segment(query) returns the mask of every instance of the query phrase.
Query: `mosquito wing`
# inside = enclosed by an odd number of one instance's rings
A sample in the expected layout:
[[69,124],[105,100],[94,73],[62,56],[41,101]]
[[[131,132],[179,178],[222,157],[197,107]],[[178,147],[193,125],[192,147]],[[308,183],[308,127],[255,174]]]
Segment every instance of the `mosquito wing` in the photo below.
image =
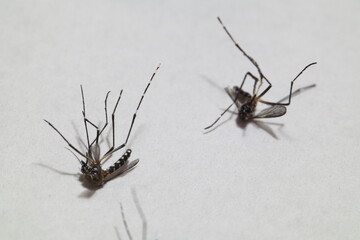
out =
[[[235,86],[234,88],[229,87],[225,87],[227,88],[224,88],[227,94],[228,94],[235,104],[236,104],[237,108],[240,108],[242,104],[244,104],[250,101],[252,97],[250,94],[242,90],[243,89],[234,90]],[[235,101],[236,99],[236,103]]]
[[95,144],[95,145],[91,147],[91,152],[92,156],[91,157],[97,162],[99,162],[100,156],[100,147],[98,143]]
[[231,87],[225,87],[224,89],[229,96],[234,102],[236,98],[236,95],[232,89]]
[[272,106],[263,110],[254,116],[253,118],[273,118],[283,116],[286,112],[286,107],[281,105],[276,105]]

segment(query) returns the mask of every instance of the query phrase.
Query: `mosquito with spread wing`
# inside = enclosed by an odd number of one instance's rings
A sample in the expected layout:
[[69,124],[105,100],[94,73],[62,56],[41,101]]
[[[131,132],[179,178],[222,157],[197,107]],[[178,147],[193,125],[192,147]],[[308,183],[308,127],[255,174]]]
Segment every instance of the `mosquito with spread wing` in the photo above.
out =
[[[238,110],[238,118],[242,121],[246,121],[258,118],[273,118],[283,116],[286,112],[286,106],[289,106],[291,102],[291,98],[294,93],[298,93],[306,88],[314,87],[316,85],[314,84],[298,90],[293,93],[292,91],[295,80],[309,67],[317,63],[315,62],[311,63],[306,66],[292,81],[290,87],[290,93],[288,97],[288,102],[282,104],[282,100],[277,102],[271,102],[260,99],[271,89],[272,85],[262,72],[257,62],[243,50],[240,46],[234,39],[225,26],[222,22],[218,16],[218,20],[227,34],[235,45],[249,60],[256,68],[258,72],[259,78],[250,72],[246,73],[240,86],[235,86],[232,88],[228,87],[224,89],[233,101],[229,107],[227,107],[213,123],[205,128],[205,130],[209,129],[214,126],[229,109],[235,104]],[[253,89],[251,94],[247,92],[242,89],[245,82],[248,77],[251,77],[254,81]],[[255,112],[256,108],[258,102],[263,103],[270,106],[257,113]],[[265,79],[268,85],[264,91],[260,92],[259,91]]]

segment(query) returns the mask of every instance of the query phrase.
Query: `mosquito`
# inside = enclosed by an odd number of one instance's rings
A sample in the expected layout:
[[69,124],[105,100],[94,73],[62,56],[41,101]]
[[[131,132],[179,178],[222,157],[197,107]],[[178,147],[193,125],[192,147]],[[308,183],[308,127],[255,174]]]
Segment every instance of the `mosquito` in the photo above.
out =
[[[206,130],[214,126],[229,109],[235,104],[238,110],[238,118],[242,121],[246,121],[258,118],[273,118],[283,116],[286,112],[286,106],[290,105],[291,101],[293,85],[297,78],[309,67],[318,63],[315,62],[311,63],[306,66],[291,82],[290,87],[290,93],[287,98],[289,102],[283,103],[284,99],[277,102],[271,102],[260,99],[271,89],[272,85],[262,72],[257,62],[243,50],[240,46],[234,39],[225,26],[222,22],[218,16],[218,20],[227,34],[235,45],[248,59],[256,68],[258,72],[259,78],[250,72],[246,73],[240,86],[235,86],[232,88],[229,87],[225,88],[226,93],[228,94],[233,101],[229,107],[227,107],[213,123],[205,128]],[[248,77],[251,77],[254,81],[253,89],[251,94],[243,90],[242,88],[245,82]],[[255,114],[256,106],[258,102],[271,106]],[[265,90],[259,93],[259,90],[265,79],[268,85]],[[299,89],[293,93],[299,92],[307,88],[313,87],[316,85],[314,84],[301,89]]]
[[[104,155],[100,156],[99,138],[108,125],[107,101],[110,91],[106,93],[105,102],[105,116],[106,122],[104,126],[100,129],[86,117],[84,93],[82,86],[81,86],[81,91],[83,108],[82,112],[84,125],[85,127],[87,143],[87,152],[83,153],[71,144],[64,136],[61,132],[48,121],[44,119],[44,121],[50,125],[63,139],[72,150],[85,159],[83,160],[77,158],[81,165],[81,172],[90,183],[96,186],[101,186],[106,182],[116,177],[133,168],[139,161],[138,159],[129,162],[129,160],[132,150],[128,148],[125,152],[115,163],[106,169],[102,169],[102,164],[106,161],[116,152],[126,146],[129,138],[139,109],[146,93],[156,73],[160,66],[159,64],[150,79],[140,99],[134,114],[132,120],[125,142],[115,148],[115,113],[121,98],[123,90],[121,90],[111,116],[112,130],[112,145],[108,151]],[[92,141],[89,140],[88,124],[96,129],[96,138]]]

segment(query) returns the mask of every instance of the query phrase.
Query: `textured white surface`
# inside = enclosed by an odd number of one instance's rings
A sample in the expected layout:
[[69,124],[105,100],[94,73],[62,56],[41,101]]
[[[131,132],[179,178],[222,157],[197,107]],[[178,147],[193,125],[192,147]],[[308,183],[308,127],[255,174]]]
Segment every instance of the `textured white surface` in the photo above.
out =
[[[129,226],[135,239],[141,239],[141,221],[131,197],[131,189],[135,188],[148,221],[148,239],[282,239],[301,240],[360,239],[360,181],[359,140],[360,134],[359,73],[360,3],[356,1],[174,1],[65,0],[57,1],[33,0],[2,0],[0,4],[0,143],[1,153],[0,196],[0,239],[117,239],[114,227],[119,229],[122,239],[126,239],[119,206],[122,201]],[[132,159],[141,158],[138,167],[125,176],[116,178],[95,193],[83,187],[76,176],[60,174],[56,171],[79,173],[79,163],[65,148],[66,144],[42,119],[50,120],[73,144],[78,145],[77,135],[85,140],[81,117],[80,84],[84,86],[89,117],[97,123],[104,122],[103,101],[107,90],[113,91],[108,101],[111,109],[121,88],[125,89],[117,114],[117,138],[119,144],[124,139],[138,100],[151,74],[160,61],[162,65],[140,110],[129,145],[133,151]],[[210,133],[204,134],[203,129],[231,102],[222,87],[239,84],[246,71],[256,71],[231,43],[215,17],[220,16],[237,41],[260,65],[274,86],[265,98],[275,100],[287,95],[290,81],[306,64],[317,60],[317,65],[306,71],[297,82],[294,88],[316,83],[317,87],[295,97],[285,117],[263,121],[285,125],[270,125],[277,139],[252,123],[241,129],[236,123],[235,116]]]

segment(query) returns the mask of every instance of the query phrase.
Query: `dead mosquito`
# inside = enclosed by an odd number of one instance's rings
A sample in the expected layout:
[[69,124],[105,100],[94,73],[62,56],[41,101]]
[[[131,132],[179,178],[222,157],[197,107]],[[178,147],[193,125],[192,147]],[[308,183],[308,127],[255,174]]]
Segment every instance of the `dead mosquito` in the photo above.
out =
[[[223,111],[217,119],[210,125],[205,128],[206,130],[214,126],[229,109],[235,104],[238,110],[238,118],[242,121],[246,121],[257,118],[273,118],[283,116],[286,112],[286,106],[290,105],[291,101],[293,84],[298,77],[309,67],[317,63],[315,62],[311,63],[306,66],[291,82],[290,88],[290,92],[287,103],[282,103],[283,99],[277,102],[271,102],[260,99],[271,89],[272,85],[262,72],[259,66],[256,61],[243,50],[240,46],[234,39],[222,22],[218,16],[218,20],[227,34],[235,45],[249,60],[256,68],[259,74],[259,78],[250,72],[246,73],[240,86],[235,86],[232,88],[227,87],[225,90],[232,100],[233,101],[230,106]],[[243,90],[242,88],[248,76],[250,76],[254,81],[253,90],[251,94]],[[257,102],[263,103],[271,106],[263,110],[258,113],[255,113]],[[263,82],[264,79],[268,84],[267,88],[259,94],[259,90]],[[301,89],[299,89],[293,93],[298,92],[307,88],[314,87],[314,84]]]
[[[131,154],[131,149],[127,149],[123,155],[112,165],[106,169],[102,169],[102,164],[116,152],[126,146],[129,138],[139,109],[145,95],[156,73],[160,66],[160,63],[152,75],[141,97],[134,114],[132,120],[125,142],[115,148],[115,113],[123,91],[121,90],[111,116],[112,124],[112,145],[108,151],[104,155],[100,157],[100,153],[99,138],[106,128],[108,124],[107,101],[110,91],[106,94],[105,101],[105,115],[106,123],[100,130],[96,125],[86,118],[84,95],[82,85],[81,90],[83,109],[82,114],[85,127],[87,142],[87,152],[83,153],[75,147],[61,134],[59,130],[52,125],[48,120],[43,120],[47,123],[60,135],[69,146],[72,149],[78,154],[84,158],[84,160],[78,159],[81,165],[81,172],[91,184],[99,186],[119,175],[131,169],[138,163],[138,159],[131,162],[128,161]],[[90,142],[88,130],[88,123],[96,129],[96,136],[94,140]]]

